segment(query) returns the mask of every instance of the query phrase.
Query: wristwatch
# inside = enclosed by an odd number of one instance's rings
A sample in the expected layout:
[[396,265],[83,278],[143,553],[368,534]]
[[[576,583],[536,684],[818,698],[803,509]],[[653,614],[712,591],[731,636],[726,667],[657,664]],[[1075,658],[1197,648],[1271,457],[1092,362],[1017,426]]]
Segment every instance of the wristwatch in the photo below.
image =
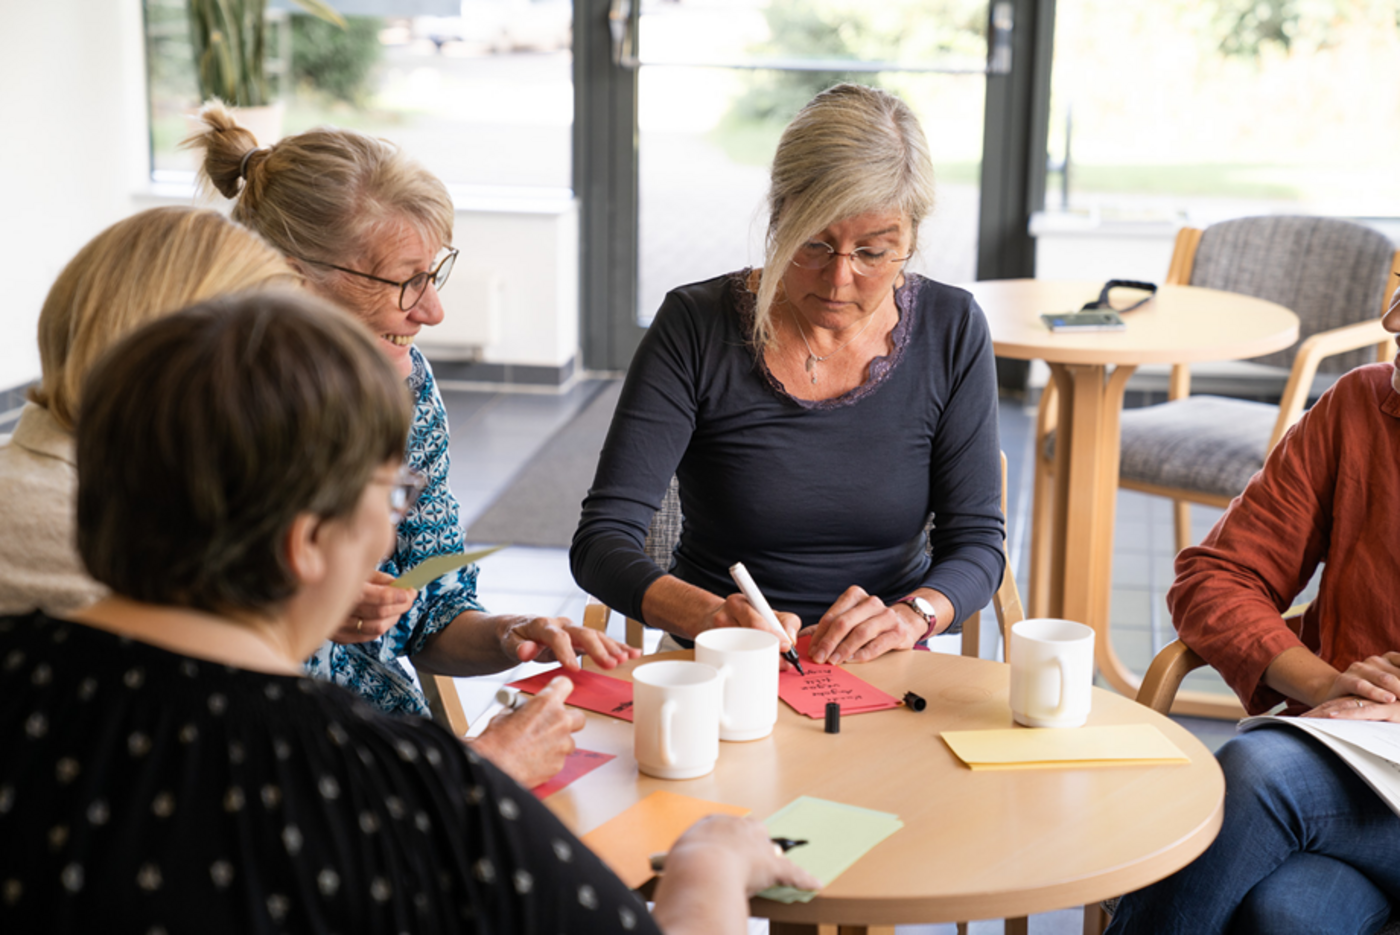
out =
[[908,606],[920,617],[926,622],[927,628],[924,634],[915,642],[923,642],[933,635],[938,622],[935,609],[931,602],[920,596],[911,595],[894,603]]

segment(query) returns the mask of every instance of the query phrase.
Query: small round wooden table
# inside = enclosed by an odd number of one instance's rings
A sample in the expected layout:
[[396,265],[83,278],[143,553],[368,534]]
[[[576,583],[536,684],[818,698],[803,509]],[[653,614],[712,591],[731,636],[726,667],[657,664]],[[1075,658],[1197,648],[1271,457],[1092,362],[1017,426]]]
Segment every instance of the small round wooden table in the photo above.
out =
[[[788,905],[757,898],[750,903],[753,914],[774,920],[770,931],[790,935],[834,923],[853,933],[887,926],[1023,916],[1097,901],[1142,887],[1184,867],[1208,846],[1220,827],[1225,783],[1215,759],[1190,733],[1165,717],[1111,692],[1095,688],[1090,725],[1152,723],[1190,757],[1190,764],[972,772],[955,757],[938,734],[944,730],[1013,727],[1008,700],[1009,667],[999,662],[911,650],[847,668],[897,698],[912,690],[929,702],[922,713],[904,707],[843,717],[840,734],[825,734],[822,721],[800,716],[782,703],[774,734],[750,743],[722,743],[716,771],[693,781],[664,781],[639,774],[633,754],[633,724],[591,712],[577,744],[617,757],[544,801],[575,833],[586,833],[657,789],[747,807],[761,820],[805,794],[895,814],[905,826],[873,848],[811,902]],[[629,677],[634,666],[661,658],[690,658],[687,652],[643,657],[609,673]]]
[[[1128,327],[1122,332],[1051,332],[1039,317],[1042,313],[1074,311],[1097,298],[1102,283],[1023,279],[964,283],[986,314],[997,356],[1025,360],[1040,359],[1048,362],[1058,397],[1058,413],[1049,576],[1049,615],[1083,622],[1095,628],[1097,666],[1111,686],[1133,697],[1141,680],[1119,661],[1109,637],[1114,519],[1119,476],[1120,416],[1126,382],[1140,364],[1171,364],[1251,358],[1286,348],[1299,339],[1298,316],[1280,305],[1253,297],[1191,286],[1163,285],[1146,305],[1122,315]],[[1227,698],[1229,711],[1238,708]]]

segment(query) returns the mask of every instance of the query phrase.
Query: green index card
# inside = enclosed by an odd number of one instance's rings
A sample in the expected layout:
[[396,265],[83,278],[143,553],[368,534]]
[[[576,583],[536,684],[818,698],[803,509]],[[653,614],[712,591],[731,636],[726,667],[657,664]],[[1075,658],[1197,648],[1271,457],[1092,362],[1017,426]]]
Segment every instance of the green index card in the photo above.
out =
[[405,589],[420,589],[440,577],[455,569],[477,561],[506,547],[506,545],[500,545],[465,553],[455,553],[430,557],[395,579],[391,585]]
[[[809,844],[790,850],[786,856],[828,885],[878,843],[902,827],[903,823],[896,815],[802,795],[763,822],[771,836],[805,839]],[[785,903],[810,901],[817,893],[785,886],[773,886],[757,895]]]

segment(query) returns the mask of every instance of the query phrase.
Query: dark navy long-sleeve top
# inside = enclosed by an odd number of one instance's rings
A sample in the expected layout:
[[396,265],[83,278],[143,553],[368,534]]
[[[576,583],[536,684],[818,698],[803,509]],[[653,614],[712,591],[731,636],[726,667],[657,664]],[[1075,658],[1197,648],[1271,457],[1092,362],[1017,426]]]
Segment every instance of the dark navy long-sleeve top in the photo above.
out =
[[[669,573],[720,596],[735,592],[728,566],[742,560],[774,608],[795,613],[812,626],[848,586],[856,585],[890,603],[923,586],[941,591],[955,607],[957,622],[985,606],[1000,581],[1004,563],[995,369],[988,324],[969,293],[910,273],[895,294],[899,314],[890,355],[873,361],[865,384],[836,399],[810,402],[790,396],[772,376],[749,339],[754,303],[744,271],[676,289],[669,293],[631,363],[571,549],[572,572],[583,589],[638,620],[646,588],[665,573],[641,551],[651,518],[675,473],[685,521]],[[925,525],[931,513],[934,524],[926,542]]]

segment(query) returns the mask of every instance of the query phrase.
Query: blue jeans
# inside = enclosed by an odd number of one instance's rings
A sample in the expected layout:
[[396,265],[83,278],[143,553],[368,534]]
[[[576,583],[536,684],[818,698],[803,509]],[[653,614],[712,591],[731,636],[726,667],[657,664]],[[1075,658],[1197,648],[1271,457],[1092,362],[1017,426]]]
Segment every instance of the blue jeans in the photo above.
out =
[[1391,901],[1400,902],[1400,818],[1348,767],[1319,742],[1288,727],[1255,729],[1229,741],[1217,754],[1227,782],[1222,830],[1213,843],[1197,860],[1170,877],[1122,898],[1107,935],[1143,932],[1200,935],[1212,933],[1366,933],[1376,932],[1389,917]]

